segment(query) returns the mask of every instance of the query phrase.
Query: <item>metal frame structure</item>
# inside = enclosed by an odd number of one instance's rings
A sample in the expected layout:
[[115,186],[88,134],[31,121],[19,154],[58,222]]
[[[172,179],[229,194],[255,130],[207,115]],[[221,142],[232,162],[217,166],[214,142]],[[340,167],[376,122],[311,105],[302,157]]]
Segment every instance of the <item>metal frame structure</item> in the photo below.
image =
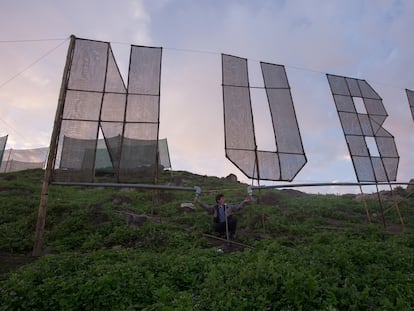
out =
[[[394,138],[389,132],[382,127],[382,126],[388,115],[382,102],[381,98],[371,86],[364,80],[327,74],[327,78],[330,86],[340,121],[343,130],[358,182],[376,182],[374,183],[395,181],[397,176],[399,157]],[[371,137],[375,139],[378,155],[373,155],[373,151],[368,149],[366,138]],[[354,100],[357,98],[361,99],[367,113],[362,113],[357,110]]]
[[6,136],[0,137],[0,165],[3,161],[3,157],[5,149],[7,143],[8,135],[4,135]]
[[[71,35],[63,76],[44,178],[41,193],[33,251],[33,256],[41,256],[49,189],[50,184],[74,186],[123,187],[149,189],[195,191],[197,197],[201,191],[200,187],[179,187],[156,185],[159,159],[158,148],[160,97],[161,65],[162,48],[131,46],[131,55],[129,67],[128,84],[126,88],[108,42],[80,39]],[[117,183],[94,183],[95,161],[99,131],[101,130],[107,146],[115,172]],[[153,141],[151,153],[153,157],[150,163],[138,164],[137,151],[131,144],[148,137]],[[142,165],[147,172],[149,165],[152,172],[152,184],[124,183],[128,181],[138,182],[133,177],[139,177],[139,169]],[[62,155],[66,146],[69,151],[78,145],[82,146],[74,155]],[[86,155],[90,155],[85,167],[82,161]],[[115,137],[121,138],[111,145],[111,140]],[[84,137],[85,129],[89,137]],[[151,129],[145,131],[145,125]],[[69,144],[65,146],[67,136]],[[150,50],[157,53],[146,53]],[[158,62],[160,67],[154,67]],[[74,138],[71,134],[78,134]]]
[[302,143],[286,72],[284,66],[260,62],[264,83],[264,87],[260,88],[265,90],[270,111],[276,148],[276,151],[269,151],[259,150],[257,146],[255,132],[250,91],[251,87],[249,81],[247,59],[229,55],[222,54],[222,81],[225,143],[226,157],[248,177],[252,179],[263,180],[274,180],[291,181],[307,162]]
[[408,102],[410,107],[411,113],[413,120],[414,122],[414,91],[412,90],[406,89],[406,93],[408,100]]

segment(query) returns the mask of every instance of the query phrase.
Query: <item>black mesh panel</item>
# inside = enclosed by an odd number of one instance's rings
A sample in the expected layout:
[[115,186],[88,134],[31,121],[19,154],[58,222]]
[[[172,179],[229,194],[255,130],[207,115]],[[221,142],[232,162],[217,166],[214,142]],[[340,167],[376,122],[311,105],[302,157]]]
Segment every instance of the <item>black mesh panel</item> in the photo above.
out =
[[224,120],[225,124],[225,141],[226,155],[248,178],[267,180],[282,180],[291,181],[305,164],[306,160],[303,149],[287,77],[283,66],[265,63],[261,63],[262,72],[270,110],[277,151],[257,150],[254,128],[248,75],[247,60],[242,58],[222,54]]
[[[387,117],[387,113],[380,97],[376,92],[366,81],[357,79],[331,75],[327,76],[346,140],[349,151],[352,159],[356,175],[359,182],[387,182],[396,180],[399,157],[393,136],[381,126]],[[379,156],[374,156],[369,152],[366,141],[366,137],[374,137]],[[355,107],[354,98],[362,98],[365,109],[367,113],[365,114],[358,113]]]
[[[126,88],[109,43],[82,39],[76,39],[74,47],[64,105],[60,132],[53,176],[54,180],[74,182],[79,181],[95,181],[95,171],[112,172],[118,182],[154,182],[158,166],[159,94],[160,96],[161,48],[132,46],[131,51],[128,84]],[[100,130],[105,139],[98,139]]]
[[407,95],[408,101],[410,108],[413,120],[414,120],[414,91],[406,89],[406,93]]

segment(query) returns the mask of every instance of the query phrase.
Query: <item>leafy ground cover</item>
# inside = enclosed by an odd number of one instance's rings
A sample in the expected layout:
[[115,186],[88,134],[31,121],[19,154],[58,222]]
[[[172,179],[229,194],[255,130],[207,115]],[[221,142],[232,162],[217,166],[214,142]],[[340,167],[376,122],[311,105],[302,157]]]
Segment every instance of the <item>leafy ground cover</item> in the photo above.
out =
[[[412,310],[414,305],[414,195],[401,187],[394,191],[393,202],[397,200],[406,230],[402,230],[400,219],[387,194],[381,207],[376,200],[366,200],[371,222],[369,225],[364,206],[351,195],[314,195],[292,190],[269,190],[256,193],[257,201],[251,203],[237,214],[239,221],[237,240],[255,248],[241,250],[226,244],[218,246],[204,237],[203,233],[210,233],[210,216],[200,209],[181,209],[181,203],[193,201],[194,196],[191,192],[50,186],[43,256],[37,258],[31,257],[43,171],[34,170],[0,175],[0,310]],[[228,202],[237,202],[245,197],[247,185],[217,177],[196,175],[186,172],[164,172],[160,179],[161,184],[172,183],[187,186],[199,185],[203,190],[202,200],[213,203],[215,194],[224,192]],[[385,229],[381,212],[385,211]]]

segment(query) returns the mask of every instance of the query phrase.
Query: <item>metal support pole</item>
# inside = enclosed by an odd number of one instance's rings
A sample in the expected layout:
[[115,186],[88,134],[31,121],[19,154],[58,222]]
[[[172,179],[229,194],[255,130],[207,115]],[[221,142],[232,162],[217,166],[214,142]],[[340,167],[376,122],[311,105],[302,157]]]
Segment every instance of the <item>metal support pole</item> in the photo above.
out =
[[170,186],[166,185],[141,184],[118,183],[98,183],[78,182],[52,182],[51,184],[55,185],[68,186],[94,187],[102,187],[125,188],[136,188],[156,190],[171,190],[192,191],[201,191],[200,187],[195,186],[195,187]]
[[227,206],[228,205],[224,204],[224,211],[226,223],[226,238],[228,242],[230,240],[229,237],[228,219],[227,212]]

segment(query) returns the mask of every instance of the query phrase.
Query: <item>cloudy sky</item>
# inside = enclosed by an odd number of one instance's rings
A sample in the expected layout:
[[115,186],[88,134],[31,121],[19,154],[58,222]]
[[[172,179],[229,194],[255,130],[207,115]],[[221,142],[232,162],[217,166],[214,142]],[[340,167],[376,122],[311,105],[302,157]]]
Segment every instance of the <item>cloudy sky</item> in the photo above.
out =
[[[405,92],[405,88],[414,89],[414,44],[411,36],[414,25],[414,1],[410,0],[206,0],[113,0],[75,0],[67,1],[45,0],[1,0],[0,5],[0,58],[0,136],[9,135],[7,148],[20,149],[48,146],[50,139],[64,65],[70,36],[110,42],[122,74],[126,78],[131,44],[163,47],[161,94],[160,138],[167,137],[173,169],[190,171],[198,174],[223,177],[234,172],[242,181],[251,182],[225,157],[221,79],[221,53],[247,58],[252,86],[262,86],[259,70],[259,61],[284,65],[288,76],[302,139],[308,162],[295,178],[294,183],[327,182],[357,182],[325,73],[341,75],[366,80],[381,96],[389,116],[383,126],[394,136],[400,157],[398,181],[406,182],[414,177],[414,124]],[[258,145],[259,149],[267,150],[274,145],[269,120],[262,112],[267,108],[262,96],[252,94]],[[305,189],[314,192],[331,193],[358,192],[358,188],[323,187]]]

